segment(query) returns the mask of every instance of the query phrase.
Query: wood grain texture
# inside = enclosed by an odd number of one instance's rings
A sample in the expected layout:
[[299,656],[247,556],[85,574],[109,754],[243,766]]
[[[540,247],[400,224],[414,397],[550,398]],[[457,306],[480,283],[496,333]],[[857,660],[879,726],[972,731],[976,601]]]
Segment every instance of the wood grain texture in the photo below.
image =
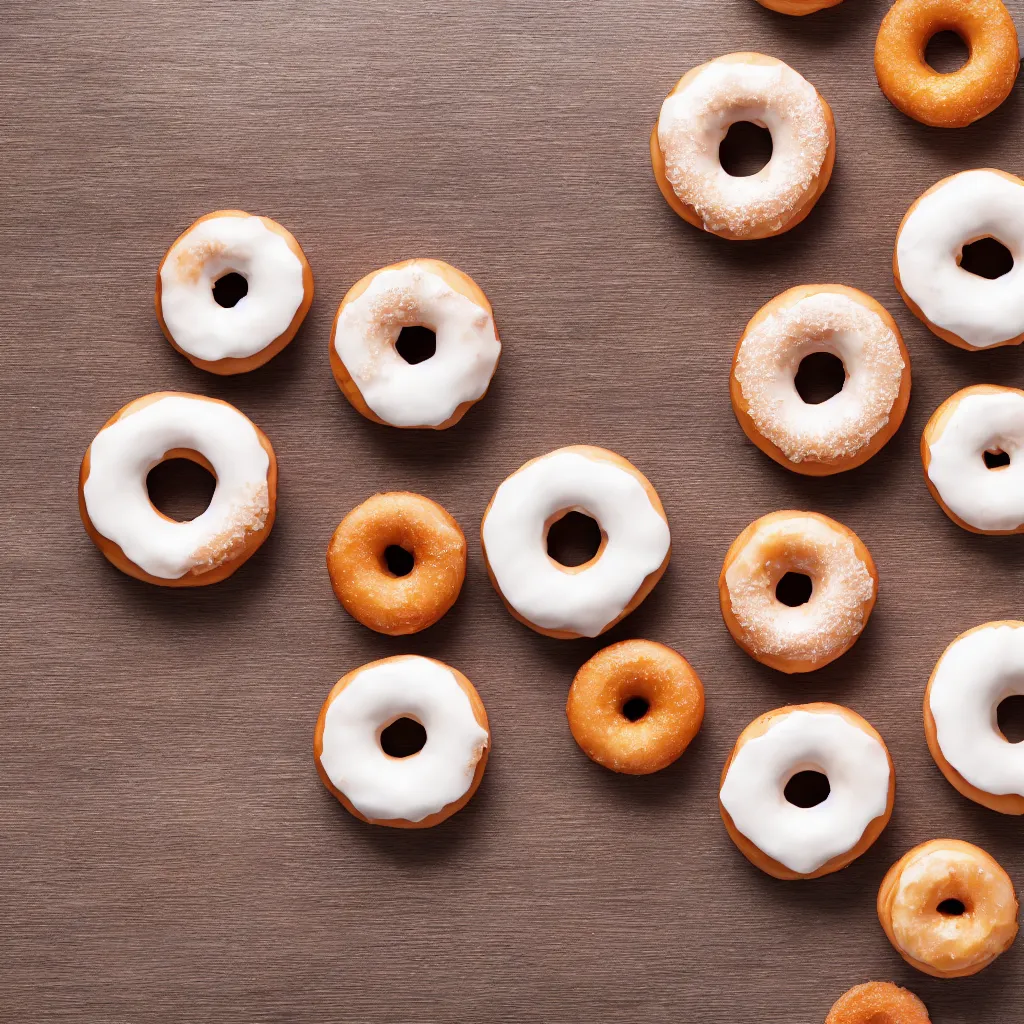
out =
[[[945,782],[926,751],[920,703],[932,664],[956,633],[990,619],[1019,618],[1024,551],[1018,539],[971,536],[952,524],[927,494],[916,444],[930,412],[955,389],[982,381],[1021,386],[1021,349],[968,354],[933,338],[898,300],[889,265],[895,230],[909,203],[939,177],[976,165],[1021,172],[1021,88],[993,115],[963,132],[926,129],[896,112],[876,89],[871,50],[884,3],[853,0],[804,19],[787,19],[746,0],[365,0],[361,3],[29,0],[3,5],[0,35],[0,336],[3,345],[0,758],[0,1019],[22,1022],[579,1021],[819,1022],[840,992],[867,979],[892,979],[919,992],[938,1024],[1014,1020],[1024,999],[1021,943],[976,978],[942,983],[912,972],[888,945],[874,915],[874,892],[887,867],[911,845],[944,834],[981,844],[1021,883],[1020,823],[968,803]],[[229,581],[198,591],[163,591],[120,575],[95,552],[77,519],[77,463],[97,428],[127,400],[160,388],[194,391],[236,402],[273,440],[281,467],[279,518],[268,544]],[[488,584],[475,534],[493,487],[529,457],[572,442],[607,446],[630,458],[660,490],[674,534],[673,565],[642,608],[600,641],[549,641],[514,622]],[[833,183],[804,225],[777,240],[733,245],[699,233],[672,215],[651,179],[646,139],[662,99],[683,71],[720,53],[757,48],[787,60],[821,89],[836,113],[839,150]],[[756,308],[786,287],[813,281],[846,283],[871,293],[897,317],[913,357],[914,391],[904,428],[871,463],[833,479],[787,474],[744,439],[728,404],[728,371],[736,338]],[[841,701],[865,716],[887,739],[898,771],[895,815],[879,843],[848,870],[810,884],[780,883],[756,871],[730,844],[716,807],[718,773],[739,730],[765,709],[810,700]],[[359,663],[404,651],[439,657],[465,672],[485,699],[496,745],[482,788],[468,809],[434,831],[406,833],[370,828],[348,816],[320,785],[310,757],[313,721],[331,684]],[[369,269],[417,254],[443,258],[471,274],[491,297],[506,348],[490,395],[450,432],[402,432],[370,424],[347,405],[330,376],[326,344],[337,301]],[[854,650],[820,672],[791,679],[756,664],[732,642],[720,618],[715,583],[726,547],[754,517],[783,507],[814,508],[856,529],[879,564],[881,601]],[[316,274],[316,302],[295,343],[260,371],[220,379],[194,368],[163,340],[152,310],[153,275],[167,245],[198,215],[225,206],[270,215],[301,242]],[[389,640],[351,622],[331,595],[323,552],[340,517],[372,491],[419,490],[449,508],[472,540],[467,587],[451,614],[425,634]],[[708,710],[702,734],[677,764],[652,778],[618,777],[589,762],[570,739],[563,706],[574,670],[602,645],[636,635],[678,647],[704,679]]]

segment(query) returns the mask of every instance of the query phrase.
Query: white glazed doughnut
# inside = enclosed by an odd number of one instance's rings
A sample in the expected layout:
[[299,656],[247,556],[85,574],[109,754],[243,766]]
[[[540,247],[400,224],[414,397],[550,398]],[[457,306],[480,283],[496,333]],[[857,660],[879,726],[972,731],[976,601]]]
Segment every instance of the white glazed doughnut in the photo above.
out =
[[[265,435],[241,412],[226,402],[183,393],[161,392],[140,398],[121,409],[97,434],[83,458],[79,494],[82,519],[92,539],[111,562],[133,577],[165,586],[197,586],[217,582],[235,571],[262,543],[269,534],[274,518],[277,470],[273,450]],[[216,478],[216,488],[208,509],[190,522],[177,522],[160,513],[149,500],[146,482],[150,469],[170,458],[188,458],[206,467]]]
[[[291,233],[273,220],[233,209],[208,214],[195,222],[171,245],[157,273],[155,306],[158,320],[170,344],[197,366],[221,375],[249,371],[267,362],[291,341],[310,307],[313,296],[313,277],[302,249]],[[214,284],[231,273],[246,279],[247,293],[231,307],[220,306],[214,296]]]
[[[670,533],[661,502],[649,481],[624,458],[604,449],[588,446],[573,446],[559,449],[527,463],[499,485],[484,515],[481,531],[484,554],[492,582],[514,617],[539,632],[561,639],[599,635],[632,611],[648,594],[667,567],[670,553]],[[548,528],[569,511],[580,511],[596,520],[602,532],[602,543],[595,557],[583,565],[570,568],[558,564],[546,552]]]
[[[453,425],[485,394],[496,368],[501,349],[490,305],[481,289],[468,276],[439,260],[413,259],[378,270],[359,281],[345,296],[336,315],[330,343],[331,365],[337,384],[359,413],[377,422],[405,428],[426,427],[440,429]],[[407,327],[424,327],[435,333],[436,347],[433,356],[412,365],[395,348],[402,329]]]
[[[959,173],[936,182],[910,207],[899,228],[893,259],[895,281],[907,305],[936,335],[959,347],[974,350],[1021,343],[1024,338],[1024,180],[996,169],[978,169]],[[963,246],[983,238],[995,238],[1013,255],[1013,268],[1001,277],[987,280],[960,267]]]

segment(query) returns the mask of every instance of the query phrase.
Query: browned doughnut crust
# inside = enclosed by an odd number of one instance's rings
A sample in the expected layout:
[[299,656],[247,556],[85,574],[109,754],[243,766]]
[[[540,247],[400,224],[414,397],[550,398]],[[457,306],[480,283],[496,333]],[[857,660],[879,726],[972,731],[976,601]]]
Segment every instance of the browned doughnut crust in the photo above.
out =
[[868,982],[852,987],[836,1001],[826,1017],[825,1024],[931,1024],[929,1015],[924,1004],[913,992],[889,982]]
[[762,6],[776,12],[792,16],[804,16],[839,4],[843,0],[757,0]]

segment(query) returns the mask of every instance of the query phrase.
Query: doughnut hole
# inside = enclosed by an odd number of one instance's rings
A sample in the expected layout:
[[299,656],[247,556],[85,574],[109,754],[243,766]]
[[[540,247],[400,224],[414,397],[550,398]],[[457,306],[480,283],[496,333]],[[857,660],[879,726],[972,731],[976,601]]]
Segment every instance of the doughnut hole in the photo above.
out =
[[725,173],[733,177],[744,177],[754,175],[763,169],[770,161],[773,153],[773,143],[770,131],[765,127],[749,121],[741,121],[731,124],[719,146],[719,162]]
[[425,361],[433,356],[436,351],[436,333],[425,326],[403,326],[395,343],[395,349],[405,362],[414,365]]
[[400,759],[412,756],[422,750],[427,740],[427,733],[422,724],[415,719],[403,716],[395,720],[381,730],[378,736],[378,742],[383,752],[391,758]]
[[1007,741],[1014,744],[1024,741],[1024,695],[1012,695],[1003,699],[996,708],[997,727]]
[[622,706],[622,714],[629,722],[636,722],[642,719],[648,712],[650,708],[650,703],[646,698],[639,696],[633,696],[626,699]]
[[390,544],[385,547],[381,557],[383,568],[394,577],[398,578],[406,576],[412,572],[415,565],[415,558],[414,553],[397,544]]
[[794,385],[801,399],[807,404],[813,405],[822,404],[841,392],[845,386],[847,376],[845,367],[841,359],[831,351],[811,352],[801,360],[794,378]]
[[548,557],[561,568],[570,571],[580,571],[595,562],[608,540],[595,519],[585,512],[577,510],[566,510],[555,514],[547,523],[545,529],[545,543]]
[[990,280],[994,280],[1004,276],[1011,271],[1014,265],[1014,261],[1011,251],[1002,243],[989,235],[964,245],[957,263],[961,268],[975,276]]
[[208,462],[196,452],[189,455],[181,454],[165,459],[151,469],[146,477],[146,486],[150,501],[157,510],[168,518],[178,522],[189,522],[203,513],[210,506],[216,487],[216,478]]
[[999,448],[987,450],[983,453],[983,460],[987,468],[991,470],[995,470],[1004,468],[1010,465],[1011,459],[1008,453]]
[[963,901],[957,898],[951,897],[941,900],[936,908],[937,912],[944,916],[960,916],[967,912],[967,908]]
[[229,272],[216,280],[213,285],[213,296],[216,303],[220,306],[226,308],[232,308],[248,294],[248,283],[245,277],[236,272]]
[[791,804],[800,808],[812,808],[824,802],[830,794],[830,786],[827,776],[822,772],[815,770],[803,770],[794,774],[787,782],[784,788],[784,798]]
[[785,573],[776,584],[775,591],[776,600],[780,603],[791,608],[799,607],[809,602],[813,592],[813,582],[810,576],[804,573],[791,571]]
[[934,34],[927,42],[924,52],[925,63],[934,71],[940,74],[951,74],[960,70],[968,61],[970,57],[969,46],[959,34],[952,30],[942,30]]

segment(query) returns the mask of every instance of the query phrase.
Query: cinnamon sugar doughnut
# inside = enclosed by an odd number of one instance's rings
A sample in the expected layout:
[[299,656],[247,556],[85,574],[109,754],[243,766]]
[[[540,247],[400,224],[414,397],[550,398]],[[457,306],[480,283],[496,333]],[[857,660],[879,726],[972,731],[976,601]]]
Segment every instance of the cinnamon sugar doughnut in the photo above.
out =
[[868,982],[852,987],[835,1002],[825,1020],[825,1024],[932,1024],[928,1012],[924,1004],[913,992],[889,982]]

